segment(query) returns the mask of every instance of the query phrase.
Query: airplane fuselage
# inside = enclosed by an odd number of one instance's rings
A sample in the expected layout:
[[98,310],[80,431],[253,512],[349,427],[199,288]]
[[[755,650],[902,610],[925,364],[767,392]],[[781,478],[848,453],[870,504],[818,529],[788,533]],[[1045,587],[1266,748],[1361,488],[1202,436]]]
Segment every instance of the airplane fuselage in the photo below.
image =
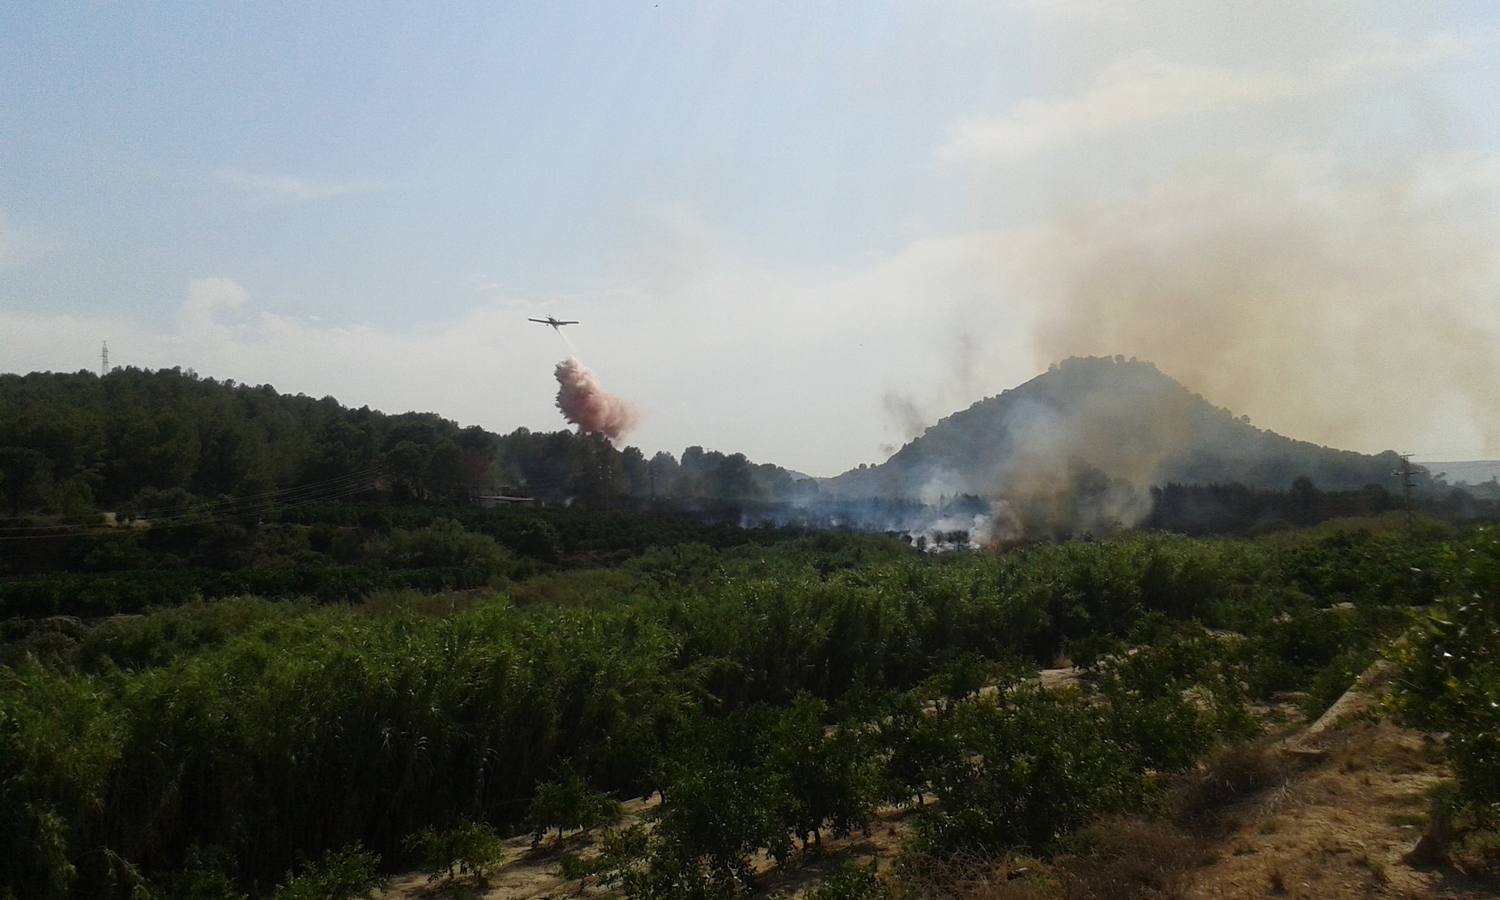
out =
[[559,320],[551,316],[543,318],[528,318],[529,321],[550,326],[560,331],[560,327],[565,325],[580,324],[575,320]]

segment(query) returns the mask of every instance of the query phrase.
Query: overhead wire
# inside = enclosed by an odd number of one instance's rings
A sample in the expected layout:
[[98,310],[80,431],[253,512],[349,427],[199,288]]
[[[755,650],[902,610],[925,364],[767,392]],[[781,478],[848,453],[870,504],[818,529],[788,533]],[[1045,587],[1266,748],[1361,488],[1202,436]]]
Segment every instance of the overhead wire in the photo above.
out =
[[[384,473],[384,466],[373,465],[326,479],[256,493],[237,496],[179,507],[182,511],[196,511],[223,506],[232,506],[296,493],[331,484],[377,476]],[[52,522],[59,524],[83,520],[98,520],[101,512],[84,515],[55,517]],[[33,517],[18,516],[14,517],[0,517],[0,523],[6,522],[27,521]],[[168,509],[167,515],[176,514],[175,510]],[[0,531],[7,531],[7,526],[0,525]],[[9,526],[23,528],[36,526]]]
[[[168,522],[187,517],[196,517],[208,514],[229,515],[309,497],[328,490],[335,490],[351,485],[362,486],[373,481],[373,476],[360,476],[332,480],[290,489],[256,498],[240,498],[175,509],[170,511],[139,516],[153,522]],[[94,527],[115,527],[104,521],[102,513],[90,517],[90,521],[42,523],[24,526],[12,526],[0,527],[0,534],[23,532],[52,531]]]
[[355,478],[336,479],[314,486],[305,486],[282,494],[269,496],[248,504],[233,504],[182,512],[172,515],[144,519],[145,527],[100,523],[91,525],[43,526],[32,529],[13,529],[8,533],[0,533],[0,541],[71,537],[87,534],[120,533],[211,524],[225,520],[260,514],[275,509],[293,508],[352,496],[365,490],[375,479],[374,474]]

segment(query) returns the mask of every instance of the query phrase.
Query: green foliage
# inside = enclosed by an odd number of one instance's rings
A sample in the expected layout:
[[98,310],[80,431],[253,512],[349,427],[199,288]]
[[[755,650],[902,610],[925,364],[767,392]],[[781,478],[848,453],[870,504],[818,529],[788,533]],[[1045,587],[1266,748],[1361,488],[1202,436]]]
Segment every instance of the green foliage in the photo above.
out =
[[807,900],[879,900],[889,895],[879,879],[876,864],[873,860],[868,866],[852,862],[847,863],[806,894]]
[[429,881],[436,882],[466,878],[483,883],[503,858],[503,849],[499,837],[488,825],[470,820],[464,820],[453,826],[445,829],[426,828],[408,837],[404,844],[406,850],[416,856],[429,871]]
[[533,833],[533,845],[539,845],[547,829],[556,828],[560,840],[565,830],[582,829],[585,833],[596,827],[616,822],[620,815],[620,805],[603,792],[593,791],[568,761],[563,763],[558,780],[540,783],[526,813],[526,820]]
[[589,878],[594,878],[600,886],[611,886],[638,872],[650,848],[649,836],[644,827],[638,824],[627,828],[613,829],[603,832],[598,839],[598,852],[589,857],[578,854],[565,854],[560,861],[558,874],[566,880],[578,880],[581,888],[586,887]]
[[883,798],[888,802],[901,803],[915,800],[918,805],[924,803],[940,771],[955,764],[964,752],[951,722],[952,706],[942,706],[928,713],[917,695],[905,694],[894,699],[877,722],[875,738],[885,761],[884,772],[886,780]]
[[345,900],[368,897],[371,893],[384,887],[387,881],[381,873],[379,856],[354,844],[343,848],[329,851],[316,860],[308,863],[295,873],[288,873],[287,879],[275,889],[272,900]]
[[955,710],[954,727],[963,750],[937,773],[934,791],[941,803],[918,822],[918,842],[923,851],[941,856],[964,851],[998,852],[1014,847],[1046,848],[1066,832],[1100,813],[1123,806],[1143,792],[1142,772],[1133,766],[1130,752],[1098,727],[1097,714],[1089,705],[1072,696],[1046,693],[1028,686],[1009,693],[1003,706],[988,698],[965,702]]
[[1239,685],[1242,671],[1224,659],[1223,641],[1191,628],[1184,633],[1163,635],[1158,641],[1127,655],[1109,660],[1097,676],[1097,687],[1107,705],[1103,726],[1122,746],[1131,748],[1139,767],[1158,771],[1183,771],[1221,741],[1244,738],[1255,730]]
[[[534,433],[522,428],[504,437],[427,413],[384,414],[366,408],[348,409],[332,399],[280,394],[271,387],[220,382],[175,368],[152,371],[121,367],[100,378],[88,372],[0,375],[0,497],[12,517],[23,510],[65,514],[97,502],[106,509],[119,510],[138,500],[148,509],[152,495],[178,491],[178,499],[234,497],[262,500],[270,493],[325,485],[325,489],[291,494],[298,500],[357,493],[344,478],[379,467],[386,473],[385,491],[401,500],[463,502],[471,488],[504,484],[546,501],[573,499],[600,506],[621,497],[705,497],[730,499],[797,496],[809,489],[779,466],[751,464],[743,455],[687,448],[680,464],[667,453],[648,463],[637,448],[616,449],[604,437],[570,432]],[[536,551],[546,554],[545,534]]]
[[1358,646],[1342,652],[1316,673],[1307,689],[1308,696],[1303,705],[1303,713],[1310,720],[1315,720],[1331,707],[1378,658],[1373,648],[1366,646]]
[[18,516],[23,508],[30,508],[41,500],[50,481],[52,464],[45,454],[27,447],[0,447],[0,497],[4,498],[6,509],[11,517]]
[[789,798],[783,825],[805,841],[809,833],[819,845],[824,826],[837,837],[847,836],[852,830],[864,827],[872,817],[881,795],[882,777],[877,761],[875,742],[860,722],[847,722],[825,731],[826,704],[804,696],[771,723],[769,767],[781,779]]
[[70,896],[79,879],[78,863],[88,848],[79,832],[79,825],[107,802],[111,777],[118,764],[127,724],[121,710],[113,704],[95,679],[58,674],[28,662],[16,671],[0,667],[0,883],[22,896],[41,899]]
[[248,900],[247,895],[238,889],[231,874],[235,864],[232,856],[221,848],[204,848],[195,844],[190,848],[181,870],[166,877],[161,885],[151,891],[155,900]]
[[[741,892],[756,853],[789,860],[799,844],[863,828],[875,804],[938,797],[943,805],[914,813],[931,854],[1050,846],[1082,820],[1143,798],[1150,773],[1185,769],[1248,728],[1245,690],[1308,689],[1327,694],[1384,637],[1401,631],[1411,615],[1381,602],[1444,595],[1402,670],[1412,714],[1448,723],[1457,767],[1477,805],[1491,795],[1483,704],[1492,700],[1493,606],[1493,537],[1483,531],[1443,553],[1423,544],[1393,550],[1382,537],[1332,531],[1237,542],[1139,534],[1010,552],[919,557],[894,539],[846,534],[791,538],[678,527],[675,521],[562,511],[547,514],[569,559],[603,559],[661,536],[670,545],[610,568],[542,572],[504,597],[384,591],[358,607],[232,598],[91,623],[66,617],[0,623],[0,885],[21,897],[122,896],[134,885],[165,886],[190,869],[192,846],[221,848],[235,889],[263,890],[305,859],[355,843],[395,860],[405,837],[470,817],[519,830],[531,803],[534,828],[596,827],[611,818],[602,797],[664,794],[657,824],[596,874],[644,897]],[[250,566],[295,577],[340,554],[387,574],[470,569],[473,558],[534,567],[537,560],[495,551],[533,512],[489,511],[446,518],[425,507],[301,509],[302,520],[251,531]],[[1091,647],[1090,668],[1075,689],[1045,694],[1026,684],[1036,668],[1074,648]],[[1378,591],[1369,600],[1337,571],[1345,564]],[[1335,587],[1354,606],[1324,610]],[[1397,570],[1419,560],[1438,580]]]
[[789,858],[792,850],[788,827],[790,799],[778,773],[765,768],[706,762],[681,771],[673,780],[668,802],[662,808],[647,872],[652,884],[685,882],[696,885],[726,885],[736,881],[750,883],[750,857],[762,848],[779,861]]
[[1415,635],[1396,653],[1401,672],[1396,684],[1399,707],[1413,722],[1450,733],[1445,746],[1459,781],[1460,801],[1481,825],[1493,827],[1500,822],[1500,538],[1494,529],[1483,529],[1450,550],[1451,569],[1456,573],[1446,595],[1421,622]]

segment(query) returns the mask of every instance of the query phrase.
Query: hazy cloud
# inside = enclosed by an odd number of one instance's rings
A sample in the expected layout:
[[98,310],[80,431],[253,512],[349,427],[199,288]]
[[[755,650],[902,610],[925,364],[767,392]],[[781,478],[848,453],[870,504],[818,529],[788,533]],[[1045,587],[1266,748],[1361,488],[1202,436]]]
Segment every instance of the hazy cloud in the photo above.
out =
[[939,151],[940,158],[965,161],[1008,161],[1129,127],[1241,106],[1307,98],[1332,92],[1374,77],[1423,67],[1460,55],[1486,42],[1482,37],[1438,34],[1416,42],[1384,34],[1367,35],[1352,46],[1299,65],[1276,68],[1241,68],[1177,61],[1148,50],[1128,55],[1108,66],[1083,93],[1071,96],[1025,99],[1004,115],[976,118],[960,124]]
[[242,307],[248,298],[248,293],[244,287],[229,278],[221,277],[210,277],[190,280],[188,287],[188,295],[180,313],[180,324],[184,332],[197,333],[215,326],[214,317],[219,310],[230,310]]

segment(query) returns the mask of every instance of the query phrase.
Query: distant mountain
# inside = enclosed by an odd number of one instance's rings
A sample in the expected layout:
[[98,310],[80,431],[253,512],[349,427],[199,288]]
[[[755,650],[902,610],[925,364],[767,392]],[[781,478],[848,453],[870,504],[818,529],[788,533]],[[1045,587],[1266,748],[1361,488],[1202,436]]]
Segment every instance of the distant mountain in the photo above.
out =
[[993,499],[1056,497],[1084,491],[1114,509],[1113,516],[1127,523],[1139,517],[1145,486],[1169,483],[1241,483],[1249,486],[1286,490],[1301,476],[1320,489],[1357,489],[1369,484],[1394,485],[1391,472],[1401,464],[1395,452],[1369,455],[1329,448],[1275,434],[1210,403],[1146,362],[1114,358],[1071,358],[1018,387],[980,401],[937,422],[882,464],[852,470],[821,482],[823,492],[843,497],[905,497],[931,499],[943,495],[974,494]]
[[1500,460],[1475,460],[1471,461],[1429,461],[1421,464],[1435,476],[1445,475],[1444,481],[1454,485],[1461,484],[1479,485],[1494,479],[1500,479]]

